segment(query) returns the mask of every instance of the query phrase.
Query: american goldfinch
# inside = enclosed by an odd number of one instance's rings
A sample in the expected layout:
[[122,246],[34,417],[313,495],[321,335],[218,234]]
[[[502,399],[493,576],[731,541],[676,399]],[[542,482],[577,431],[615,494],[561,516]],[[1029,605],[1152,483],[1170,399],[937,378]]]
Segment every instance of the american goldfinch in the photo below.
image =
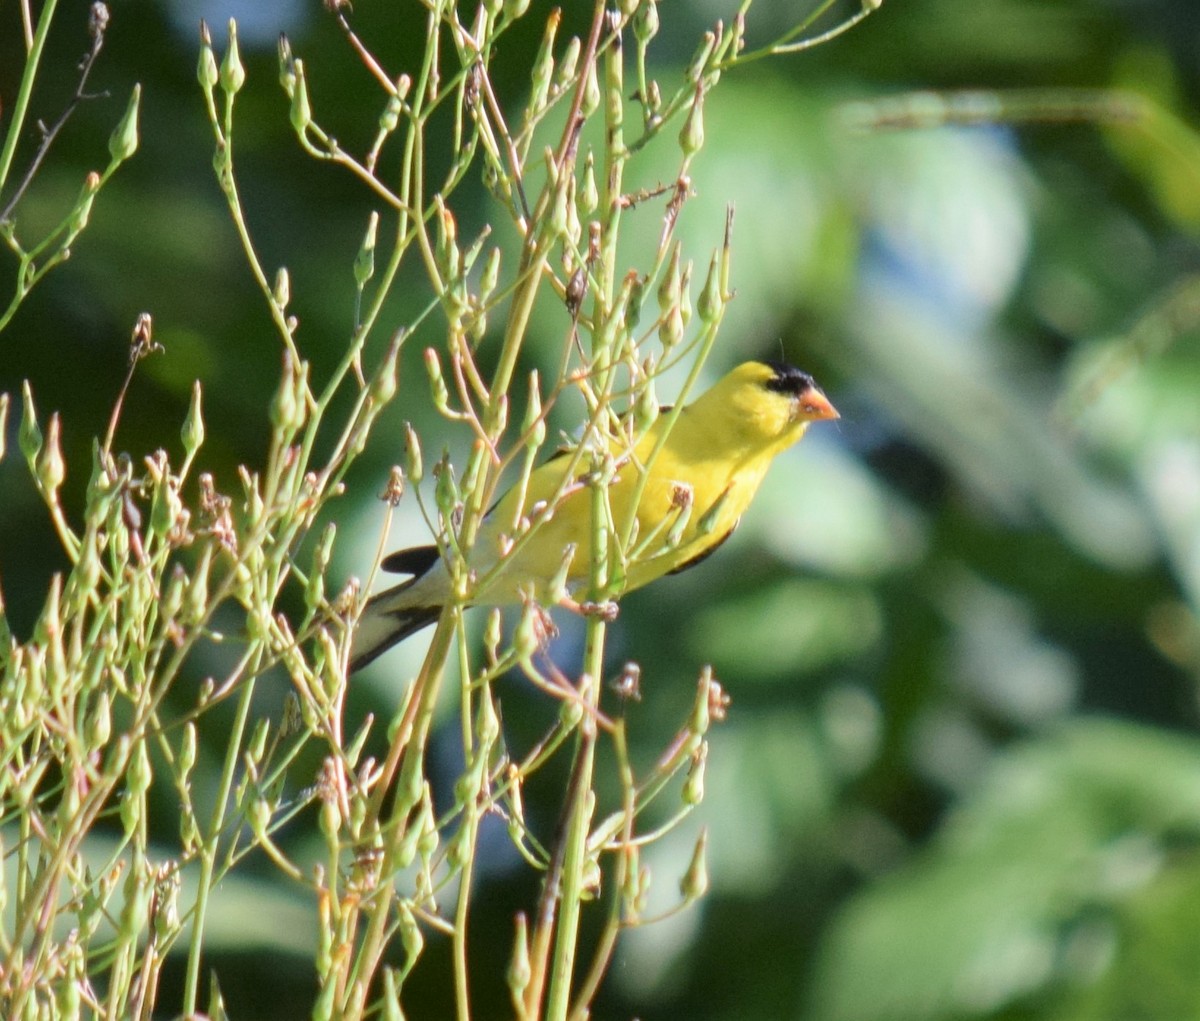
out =
[[[624,578],[620,591],[634,590],[666,574],[679,572],[707,557],[729,537],[754,496],[773,458],[801,438],[810,422],[840,417],[810,375],[782,362],[746,362],[734,369],[681,412],[663,439],[670,418],[661,414],[633,446],[621,448],[619,439],[607,441],[615,472],[606,492],[609,524],[609,561]],[[565,602],[588,582],[592,554],[593,506],[589,456],[576,457],[561,451],[530,474],[527,486],[510,489],[488,513],[469,554],[471,604],[497,605],[533,600],[541,604]],[[383,570],[413,577],[369,599],[353,637],[350,669],[357,670],[412,633],[434,621],[453,596],[452,578],[436,545],[400,550],[381,561]],[[621,535],[629,535],[629,550],[612,555]]]

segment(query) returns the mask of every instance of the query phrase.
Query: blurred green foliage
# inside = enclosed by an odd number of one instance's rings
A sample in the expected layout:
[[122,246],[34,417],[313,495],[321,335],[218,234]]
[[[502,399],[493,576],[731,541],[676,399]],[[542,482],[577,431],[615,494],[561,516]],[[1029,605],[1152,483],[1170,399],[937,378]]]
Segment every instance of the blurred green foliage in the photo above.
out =
[[[736,205],[734,302],[712,368],[781,352],[814,373],[844,413],[840,430],[815,434],[776,466],[758,503],[733,540],[705,565],[626,599],[612,639],[614,673],[624,658],[641,663],[645,696],[630,725],[654,749],[691,700],[698,666],[711,661],[734,701],[730,721],[713,736],[702,821],[710,827],[712,890],[699,908],[623,939],[604,998],[604,1016],[758,1019],[1164,1019],[1194,1016],[1200,999],[1200,765],[1195,688],[1200,677],[1200,293],[1195,235],[1200,188],[1200,9],[1190,0],[1124,4],[1091,0],[896,0],[832,45],[739,72],[711,104],[682,236],[717,237],[726,202]],[[62,442],[70,463],[84,464],[126,370],[127,337],[139,311],[151,311],[164,352],[145,361],[129,394],[117,446],[140,453],[174,436],[195,377],[204,383],[209,437],[204,468],[223,478],[262,457],[267,439],[242,425],[273,390],[279,368],[264,308],[244,268],[211,171],[211,148],[194,78],[195,36],[172,3],[119,4],[92,84],[112,95],[84,102],[32,188],[23,216],[51,224],[71,205],[86,171],[104,168],[107,136],[136,80],[142,83],[142,150],[107,186],[71,259],[42,283],[3,339],[0,392],[34,379],[41,408],[70,409]],[[263,6],[258,41],[242,26],[249,83],[241,99],[242,189],[261,250],[291,271],[293,303],[315,371],[336,361],[353,317],[351,267],[372,200],[348,178],[299,156],[277,85],[273,35],[286,27],[351,147],[367,148],[376,112],[358,109],[365,72],[318,4]],[[1020,87],[1129,89],[1158,104],[1168,137],[1113,123],[997,124],[866,133],[848,127],[845,106],[921,89]],[[247,935],[246,917],[287,908],[265,887],[213,905],[230,962],[251,953],[247,985],[223,987],[235,1017],[292,1017],[307,982],[291,924]],[[48,523],[16,457],[0,461],[0,580],[13,629],[29,628],[60,561]],[[353,475],[341,513],[362,535],[338,548],[344,575],[363,572],[378,539],[378,491],[400,451],[401,421],[435,422],[412,388]],[[396,68],[412,59],[407,6],[364,1],[353,18]],[[55,36],[36,116],[52,119],[70,93],[86,38],[81,13],[77,37]],[[531,900],[500,851],[480,880],[498,928]],[[417,651],[401,649],[353,691],[354,714],[386,702]],[[11,110],[17,40],[14,4],[0,8],[0,111]],[[506,693],[506,726],[535,729],[547,709],[515,679]],[[655,849],[655,874],[681,874],[692,848],[687,835]],[[479,990],[477,1017],[508,1017],[500,986]],[[411,1017],[439,1017],[447,994],[432,981]],[[528,60],[511,59],[500,96],[521,94]],[[483,222],[482,187],[457,211],[463,224]],[[532,790],[530,811],[553,818],[556,792]],[[421,539],[421,524],[407,506],[393,538]],[[696,21],[730,13],[710,2],[689,7]],[[454,734],[444,735],[447,777],[454,776]],[[580,32],[583,11],[564,10],[565,29]],[[504,42],[533,50],[528,31]],[[565,649],[579,634],[563,619]]]

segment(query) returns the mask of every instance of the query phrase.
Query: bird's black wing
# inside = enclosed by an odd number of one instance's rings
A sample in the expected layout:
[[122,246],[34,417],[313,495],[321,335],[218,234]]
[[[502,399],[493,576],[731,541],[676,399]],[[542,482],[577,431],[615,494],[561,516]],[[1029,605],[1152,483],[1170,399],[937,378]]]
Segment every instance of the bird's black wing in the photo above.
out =
[[733,524],[733,526],[710,546],[702,552],[666,573],[674,575],[693,567],[707,559],[722,545],[731,537],[741,519]]
[[424,574],[438,561],[440,554],[437,545],[428,545],[403,549],[384,557],[380,564],[382,570],[389,573],[409,574],[415,578]]

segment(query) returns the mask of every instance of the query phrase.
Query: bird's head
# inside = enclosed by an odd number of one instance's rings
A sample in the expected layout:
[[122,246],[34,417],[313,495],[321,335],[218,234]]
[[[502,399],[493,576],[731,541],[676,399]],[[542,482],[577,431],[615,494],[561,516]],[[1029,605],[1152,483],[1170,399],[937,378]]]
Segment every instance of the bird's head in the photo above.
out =
[[736,367],[695,403],[706,405],[704,414],[723,421],[725,430],[743,444],[759,449],[766,447],[774,453],[797,441],[802,435],[810,422],[836,419],[840,416],[810,375],[785,362],[745,362]]

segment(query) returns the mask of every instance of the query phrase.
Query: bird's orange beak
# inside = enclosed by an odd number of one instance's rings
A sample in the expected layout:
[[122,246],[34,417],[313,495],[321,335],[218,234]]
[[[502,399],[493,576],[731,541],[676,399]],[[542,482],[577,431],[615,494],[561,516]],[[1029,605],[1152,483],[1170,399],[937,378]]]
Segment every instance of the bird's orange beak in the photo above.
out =
[[840,419],[840,415],[823,393],[815,387],[810,387],[798,396],[800,411],[800,417],[807,421],[832,420]]

